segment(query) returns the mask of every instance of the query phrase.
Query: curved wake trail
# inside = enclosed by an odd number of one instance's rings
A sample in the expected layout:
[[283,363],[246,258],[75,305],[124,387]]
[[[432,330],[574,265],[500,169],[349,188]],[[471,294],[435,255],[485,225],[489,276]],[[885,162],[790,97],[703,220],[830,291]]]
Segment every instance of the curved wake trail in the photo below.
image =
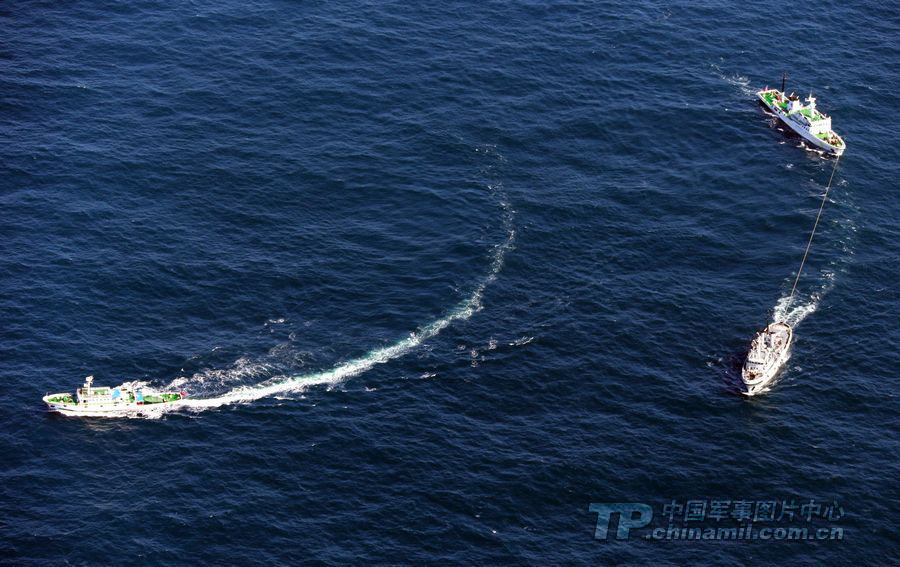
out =
[[239,387],[216,397],[197,399],[188,398],[171,409],[192,408],[200,410],[231,404],[244,403],[283,393],[301,391],[312,386],[323,385],[333,385],[372,369],[375,365],[384,363],[403,356],[438,334],[454,322],[468,319],[481,308],[484,291],[496,278],[503,266],[505,256],[514,246],[516,231],[513,221],[514,213],[499,185],[489,187],[499,198],[506,239],[494,247],[490,270],[473,291],[445,316],[429,323],[393,345],[373,350],[361,357],[341,364],[331,369],[312,373],[276,377],[257,385]]

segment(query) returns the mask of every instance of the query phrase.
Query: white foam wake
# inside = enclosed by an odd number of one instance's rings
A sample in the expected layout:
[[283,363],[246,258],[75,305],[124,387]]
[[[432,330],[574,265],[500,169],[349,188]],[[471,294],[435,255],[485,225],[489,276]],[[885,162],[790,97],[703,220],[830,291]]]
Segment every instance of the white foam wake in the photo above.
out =
[[[823,298],[835,285],[838,275],[847,270],[853,257],[857,228],[855,222],[850,218],[830,220],[829,225],[833,240],[839,248],[839,253],[831,257],[820,271],[815,287],[806,295],[802,295],[799,290],[793,301],[789,302],[790,298],[788,292],[793,277],[785,278],[786,293],[777,301],[773,311],[773,321],[783,321],[794,327],[811,314],[815,312]],[[843,195],[842,205],[851,210],[855,209],[851,195],[848,193]],[[846,181],[841,181],[836,184],[842,186],[846,185]]]
[[709,66],[719,78],[738,88],[742,95],[750,97],[756,95],[756,90],[750,86],[751,84],[749,77],[741,75],[737,73],[728,73],[721,68],[718,64],[713,63]]
[[821,300],[824,295],[832,286],[831,282],[827,282],[819,290],[813,293],[808,298],[798,299],[789,304],[789,296],[785,295],[778,300],[773,310],[773,321],[782,321],[788,323],[791,327],[795,327],[808,316],[816,311]]
[[312,373],[282,376],[275,377],[260,384],[238,387],[218,396],[198,399],[188,398],[174,406],[173,409],[185,408],[201,410],[231,404],[244,403],[284,393],[300,392],[312,386],[337,384],[349,378],[363,373],[378,365],[403,356],[442,331],[454,322],[468,319],[482,308],[482,301],[485,289],[496,279],[503,266],[505,256],[514,246],[516,234],[514,223],[514,212],[499,184],[488,187],[499,200],[506,239],[494,247],[489,271],[472,292],[445,316],[429,323],[393,345],[373,350],[361,357],[341,364],[331,369]]

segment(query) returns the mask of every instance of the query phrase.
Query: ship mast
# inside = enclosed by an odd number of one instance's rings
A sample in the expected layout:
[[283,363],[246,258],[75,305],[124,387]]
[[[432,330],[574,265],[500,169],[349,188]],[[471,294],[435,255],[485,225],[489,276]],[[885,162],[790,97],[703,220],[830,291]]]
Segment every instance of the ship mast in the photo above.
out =
[[87,399],[91,396],[91,386],[94,378],[91,374],[85,378],[85,382],[84,387],[82,390],[83,394],[82,399],[83,403],[87,403]]

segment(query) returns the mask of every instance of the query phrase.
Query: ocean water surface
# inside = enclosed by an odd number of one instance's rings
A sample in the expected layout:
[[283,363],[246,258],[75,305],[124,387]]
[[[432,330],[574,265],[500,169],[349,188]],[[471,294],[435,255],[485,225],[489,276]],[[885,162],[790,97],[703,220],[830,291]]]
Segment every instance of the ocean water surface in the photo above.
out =
[[[875,3],[587,2],[554,3],[224,2],[22,2],[0,7],[0,173],[0,384],[0,560],[16,564],[209,563],[729,564],[886,565],[899,563],[900,446],[898,438],[900,217],[895,191],[900,169],[892,114],[900,105],[900,19]],[[659,512],[671,500],[811,500],[843,506],[841,541],[605,541],[595,539],[595,502],[646,502]],[[834,161],[804,147],[754,103],[756,89],[779,84],[786,71],[789,90],[814,93],[846,143],[794,304],[785,303]],[[40,399],[47,392],[73,391],[89,373],[103,386],[134,380],[190,392],[186,405],[141,419],[78,419],[46,413]],[[738,394],[739,369],[753,333],[776,315],[796,325],[792,358],[769,392],[748,400]]]

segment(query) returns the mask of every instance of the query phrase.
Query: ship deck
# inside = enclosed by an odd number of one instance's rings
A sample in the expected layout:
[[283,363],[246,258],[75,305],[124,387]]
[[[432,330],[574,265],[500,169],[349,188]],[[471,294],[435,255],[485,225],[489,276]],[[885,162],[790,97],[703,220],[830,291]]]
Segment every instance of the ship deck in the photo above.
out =
[[[181,394],[175,393],[163,393],[159,394],[145,394],[142,401],[145,405],[161,403],[172,402],[182,399]],[[71,394],[56,394],[46,399],[51,403],[60,403],[68,405],[79,405]],[[93,400],[87,405],[94,405],[98,403],[105,403],[112,402],[112,400]],[[132,394],[125,398],[121,398],[128,403],[135,403],[135,398]]]
[[157,395],[144,395],[143,400],[145,404],[161,403],[166,402],[171,402],[180,400],[183,397],[179,394],[171,393],[164,393]]
[[771,90],[763,93],[762,96],[765,100],[768,105],[772,106],[776,106],[782,110],[782,111],[787,112],[788,106],[786,102],[780,102],[776,101],[775,96],[776,91]]
[[[787,102],[780,101],[776,101],[775,94],[778,91],[771,90],[763,93],[762,96],[769,105],[776,106],[785,112],[789,111]],[[812,110],[805,106],[798,111],[812,121],[816,121],[825,119],[825,116],[817,110]]]
[[[770,90],[762,93],[762,97],[768,105],[777,107],[781,110],[786,113],[788,112],[788,103],[777,101],[775,97],[776,90]],[[812,111],[806,107],[799,110],[799,113],[802,114],[812,121],[818,121],[826,118],[818,110]],[[822,132],[814,134],[814,136],[823,141],[827,141],[831,132]]]

